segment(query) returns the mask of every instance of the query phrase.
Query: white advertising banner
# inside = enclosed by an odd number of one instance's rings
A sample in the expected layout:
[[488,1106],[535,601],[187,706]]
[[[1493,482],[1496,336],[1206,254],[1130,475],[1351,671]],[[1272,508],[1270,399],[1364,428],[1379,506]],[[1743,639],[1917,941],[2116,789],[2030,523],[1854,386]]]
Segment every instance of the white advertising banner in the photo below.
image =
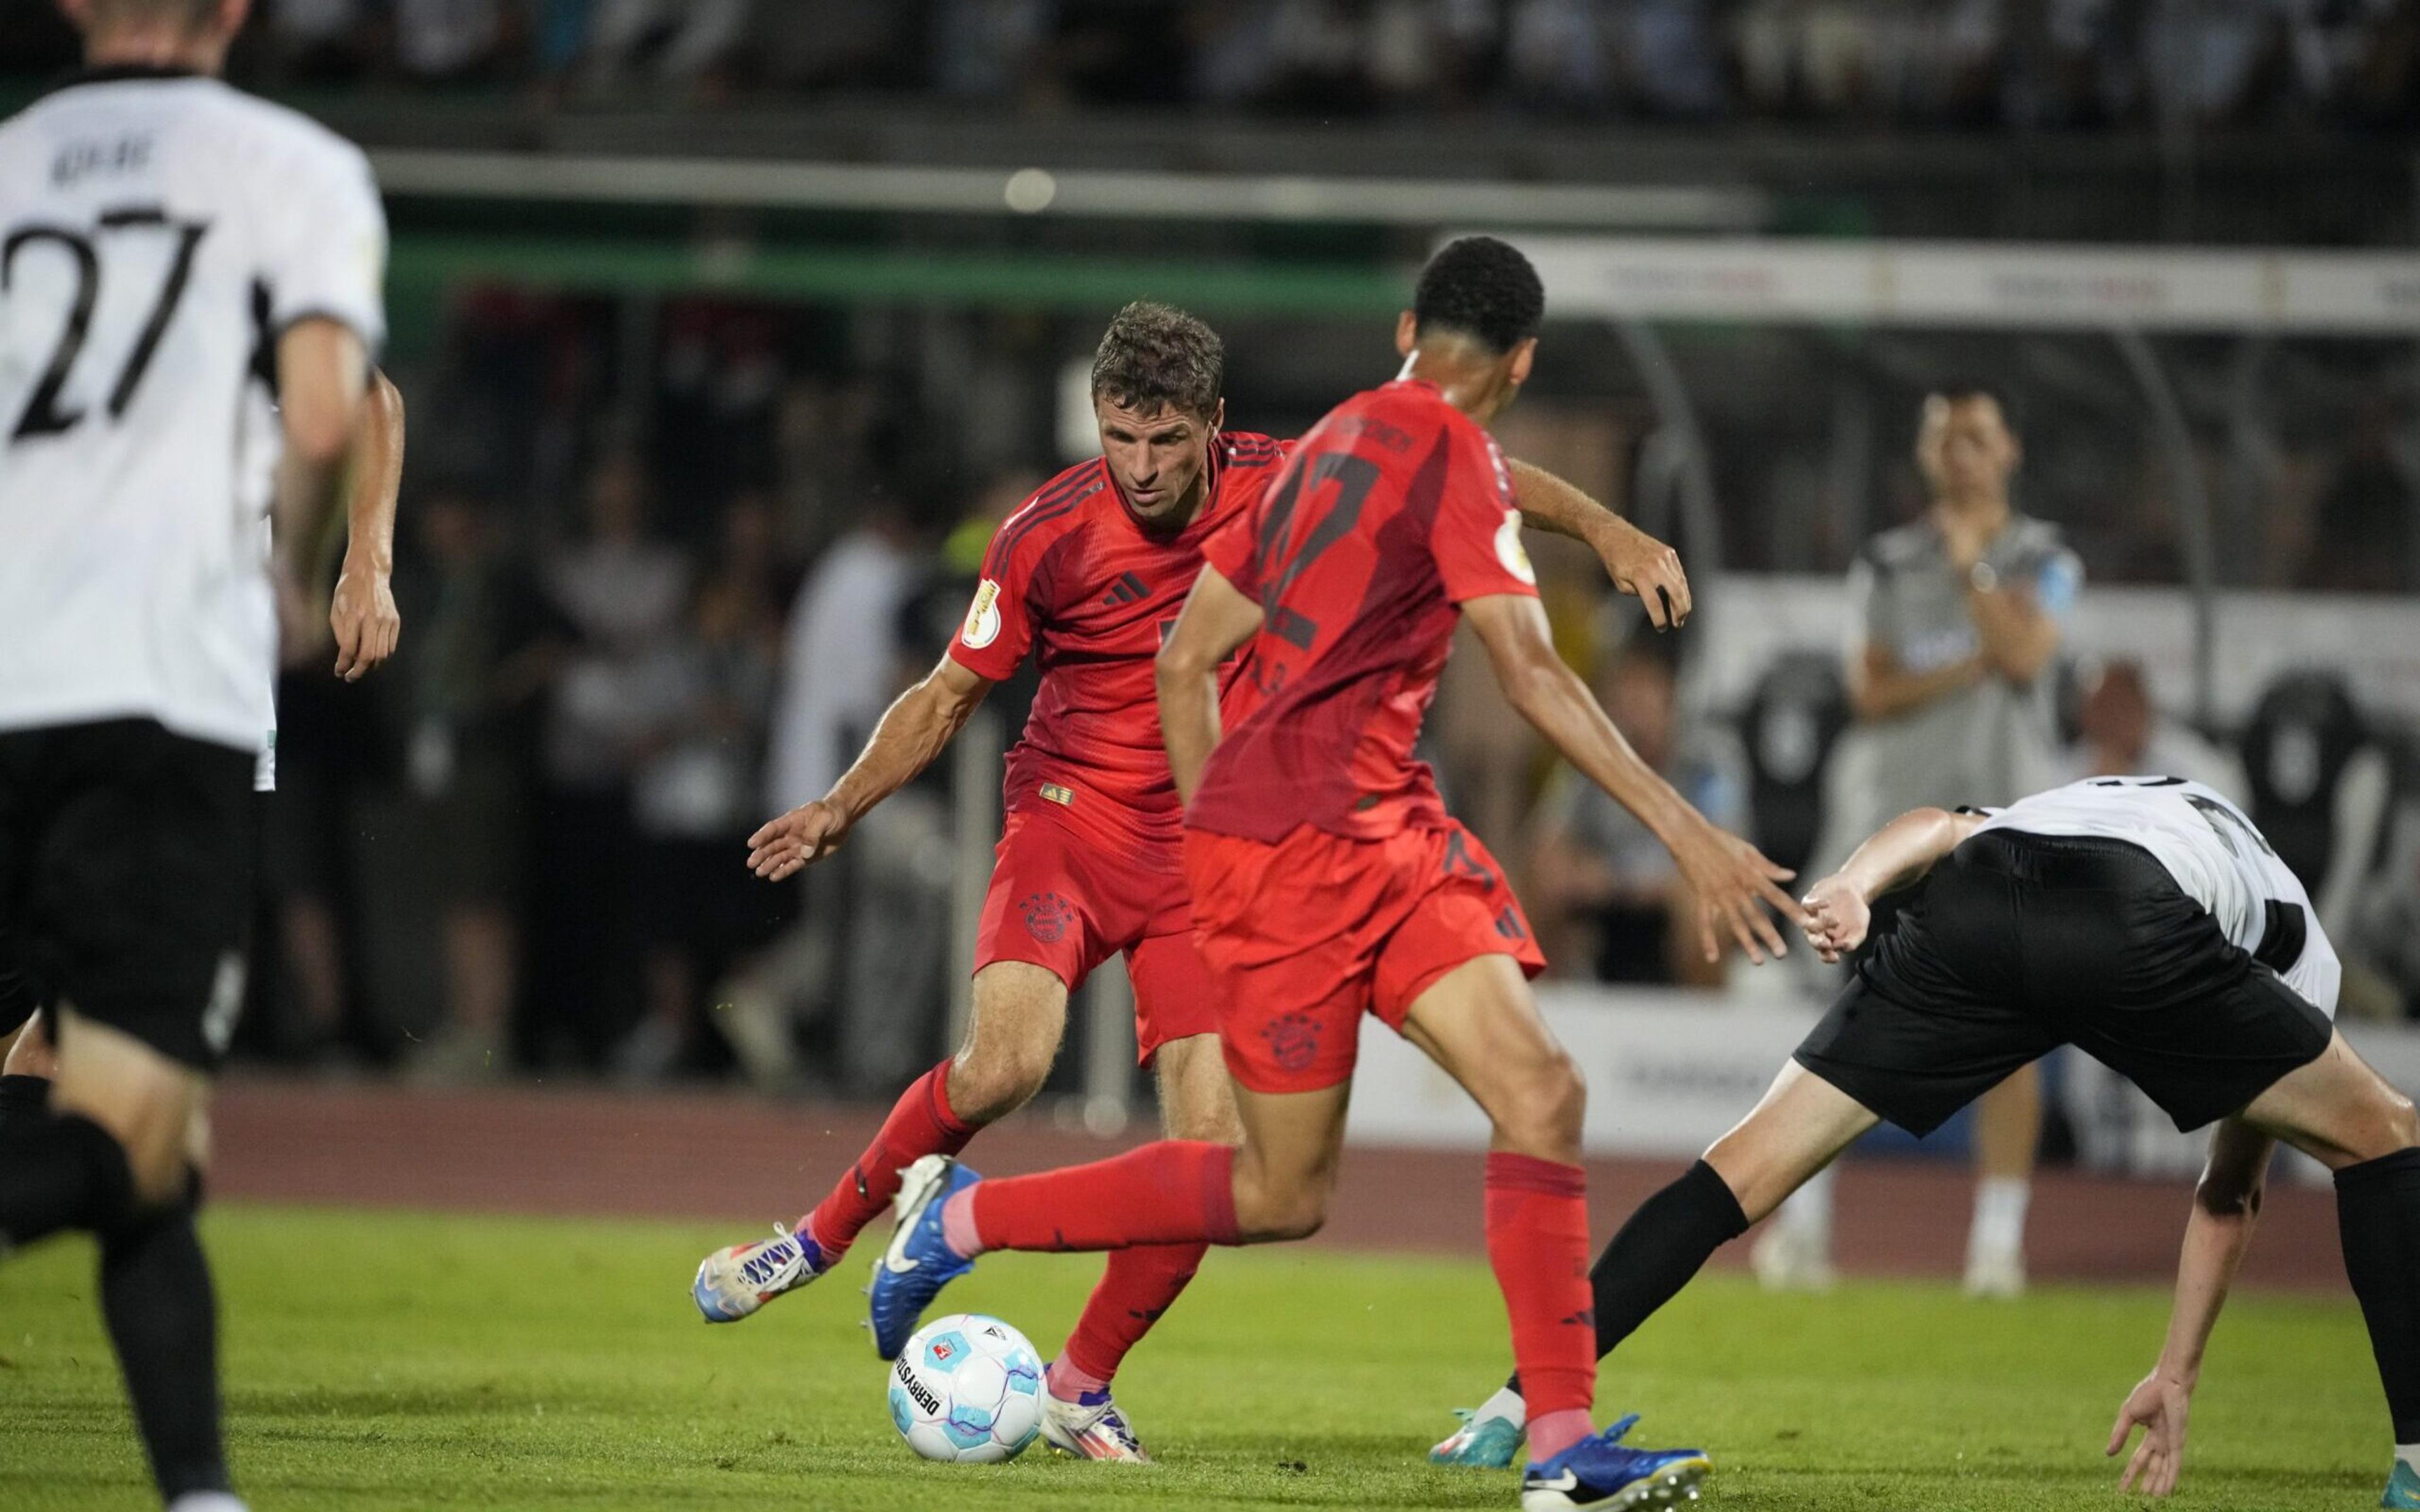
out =
[[2420,330],[2420,256],[2398,253],[1974,243],[1621,238],[1539,235],[1518,239],[1547,284],[1558,317],[1836,322],[1947,328],[2103,329],[2391,333]]
[[[1548,983],[1539,987],[1540,1005],[1556,1035],[1575,1057],[1590,1088],[1584,1135],[1585,1148],[1594,1153],[1695,1155],[1748,1111],[1815,1020],[1812,1008],[1695,992]],[[1488,1121],[1466,1093],[1414,1047],[1378,1024],[1364,1023],[1347,1134],[1353,1143],[1480,1148],[1488,1140]]]

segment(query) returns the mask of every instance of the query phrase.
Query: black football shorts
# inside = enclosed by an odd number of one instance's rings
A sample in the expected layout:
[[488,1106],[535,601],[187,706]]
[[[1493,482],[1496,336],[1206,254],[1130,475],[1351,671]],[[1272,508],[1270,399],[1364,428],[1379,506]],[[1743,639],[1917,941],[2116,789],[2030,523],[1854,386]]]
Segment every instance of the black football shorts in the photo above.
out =
[[2148,851],[2123,841],[1993,830],[1970,837],[1910,892],[1894,924],[1871,943],[1826,1015],[1795,1053],[1799,1063],[1891,1123],[1923,1135],[2009,1074],[2062,1044],[2073,1043],[2133,1081],[2185,1131],[2238,1112],[2286,1074],[2320,1056],[2332,1039],[2331,1022],[2252,954],[2229,942],[2215,920]]

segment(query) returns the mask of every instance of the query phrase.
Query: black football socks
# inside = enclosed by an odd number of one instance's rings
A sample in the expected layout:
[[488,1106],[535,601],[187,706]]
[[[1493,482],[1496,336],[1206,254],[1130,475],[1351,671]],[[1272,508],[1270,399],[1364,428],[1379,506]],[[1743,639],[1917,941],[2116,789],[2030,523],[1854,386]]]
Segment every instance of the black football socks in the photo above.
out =
[[189,1199],[170,1207],[149,1210],[102,1236],[100,1271],[102,1309],[161,1494],[169,1504],[187,1493],[230,1489],[220,1427],[214,1293]]
[[[1733,1193],[1715,1170],[1700,1159],[1683,1176],[1641,1203],[1602,1253],[1590,1271],[1597,1352],[1602,1359],[1683,1288],[1722,1244],[1745,1233],[1749,1224]],[[1517,1373],[1507,1382],[1511,1390],[1520,1391]]]
[[2336,1170],[2335,1174],[2341,1245],[2347,1273],[2366,1321],[2398,1445],[2420,1444],[2420,1149],[2409,1149]]
[[8,1139],[0,1142],[0,1250],[26,1245],[66,1228],[103,1231],[123,1221],[131,1210],[133,1182],[123,1149],[115,1138],[97,1124],[77,1115],[56,1116],[42,1114],[13,1124]]

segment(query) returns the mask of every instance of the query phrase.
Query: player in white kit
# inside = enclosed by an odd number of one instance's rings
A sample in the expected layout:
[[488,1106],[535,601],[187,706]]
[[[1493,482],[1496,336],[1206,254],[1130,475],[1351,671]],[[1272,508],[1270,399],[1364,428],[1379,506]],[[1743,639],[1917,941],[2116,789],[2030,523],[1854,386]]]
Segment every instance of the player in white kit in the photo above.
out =
[[[163,1499],[180,1512],[233,1508],[219,1425],[214,1299],[194,1224],[207,1085],[240,1003],[244,918],[254,779],[279,636],[314,633],[302,592],[362,421],[372,351],[382,334],[383,216],[365,157],[321,127],[215,82],[247,0],[77,0],[90,71],[0,124],[0,918],[52,995],[58,1067],[50,1109],[0,1142],[0,1252],[71,1227],[98,1236],[101,1304]],[[259,501],[245,474],[264,411],[245,398],[254,355],[272,351],[283,443],[273,511],[277,563],[263,553]]]
[[[2157,1365],[2123,1404],[2107,1450],[2118,1454],[2136,1425],[2147,1429],[2122,1482],[2159,1495],[2174,1488],[2204,1348],[2252,1228],[2273,1141],[2283,1138],[2335,1171],[2345,1266],[2366,1318],[2395,1429],[2397,1459],[2382,1505],[2420,1508],[2420,1123],[2411,1103],[2357,1057],[2332,1026],[2341,968],[2301,885],[2246,817],[2219,793],[2178,778],[2092,779],[1987,812],[1917,809],[1888,825],[1806,896],[1809,937],[1827,961],[1856,953],[1849,983],[1753,1112],[1683,1177],[1644,1202],[1591,1270],[1599,1353],[1608,1353],[1690,1279],[1715,1249],[1762,1217],[1882,1119],[1922,1135],[2019,1067],[2071,1042],[2129,1077],[2186,1130],[2218,1123],[2185,1236],[2171,1327]],[[1868,941],[1873,899],[1909,887],[1893,925]]]

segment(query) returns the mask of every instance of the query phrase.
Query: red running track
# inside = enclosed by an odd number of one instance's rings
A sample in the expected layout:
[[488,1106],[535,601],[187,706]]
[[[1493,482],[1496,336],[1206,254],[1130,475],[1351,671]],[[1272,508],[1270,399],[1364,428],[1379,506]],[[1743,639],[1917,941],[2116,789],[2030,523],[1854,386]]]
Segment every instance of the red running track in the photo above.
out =
[[[785,1103],[724,1093],[625,1093],[586,1087],[425,1091],[382,1085],[236,1078],[224,1085],[214,1103],[213,1195],[252,1201],[473,1211],[731,1220],[743,1228],[796,1218],[864,1148],[884,1110],[863,1106]],[[2036,1183],[2027,1241],[2035,1279],[2163,1283],[2171,1276],[2190,1196],[2187,1182],[2141,1182],[2050,1171]],[[1348,1154],[1329,1224],[1314,1242],[1332,1247],[1481,1253],[1481,1158],[1478,1153],[1357,1148]],[[1853,1160],[1840,1177],[1835,1231],[1838,1262],[1850,1273],[1954,1276],[1962,1263],[1971,1189],[1964,1170],[1934,1162]],[[2287,1187],[2273,1189],[2242,1279],[2252,1286],[2343,1290],[2333,1201],[2328,1192]],[[1030,1112],[983,1133],[969,1156],[985,1172],[1017,1173],[1102,1157],[1139,1142],[1146,1129],[1111,1140],[1063,1131]],[[1602,1239],[1643,1198],[1683,1168],[1671,1161],[1596,1160],[1590,1163],[1592,1231]],[[1717,1263],[1745,1264],[1745,1244],[1732,1244]]]

